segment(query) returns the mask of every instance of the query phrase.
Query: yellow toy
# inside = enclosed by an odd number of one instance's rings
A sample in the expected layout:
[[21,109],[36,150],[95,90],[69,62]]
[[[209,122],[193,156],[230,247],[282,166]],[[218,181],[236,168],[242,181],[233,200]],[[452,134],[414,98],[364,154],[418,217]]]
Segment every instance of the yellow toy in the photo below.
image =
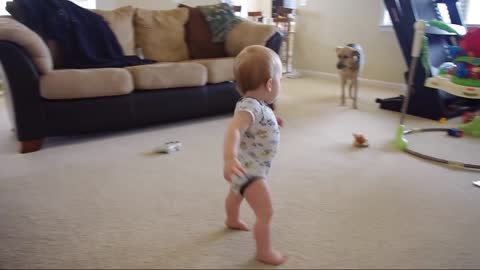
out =
[[447,121],[448,120],[444,117],[443,117],[439,119],[439,123],[441,124],[445,124]]

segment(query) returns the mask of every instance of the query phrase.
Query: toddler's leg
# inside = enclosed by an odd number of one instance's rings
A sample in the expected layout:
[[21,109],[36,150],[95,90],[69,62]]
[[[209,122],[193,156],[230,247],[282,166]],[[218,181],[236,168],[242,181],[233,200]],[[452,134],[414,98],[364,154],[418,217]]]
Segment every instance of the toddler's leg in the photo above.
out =
[[286,256],[274,250],[271,245],[270,228],[270,222],[273,215],[273,211],[269,189],[263,180],[254,181],[245,191],[244,195],[247,201],[250,205],[255,213],[256,217],[256,222],[254,228],[254,236],[256,241],[257,253],[257,259],[262,262],[274,265],[278,265],[282,264],[288,260]]
[[229,194],[227,196],[225,204],[227,219],[225,223],[228,228],[236,230],[243,230],[248,231],[249,229],[247,225],[244,222],[239,219],[240,205],[243,199],[240,195],[237,194],[230,190]]

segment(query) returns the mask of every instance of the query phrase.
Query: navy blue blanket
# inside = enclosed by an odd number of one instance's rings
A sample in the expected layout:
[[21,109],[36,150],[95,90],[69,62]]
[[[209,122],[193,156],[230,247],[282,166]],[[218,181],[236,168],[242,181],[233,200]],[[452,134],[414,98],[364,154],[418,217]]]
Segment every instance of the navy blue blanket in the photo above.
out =
[[125,56],[121,47],[116,37],[108,25],[102,17],[67,0],[14,0],[15,7],[21,15],[20,21],[27,26],[45,38],[55,40],[63,51],[63,66],[66,68],[91,68],[120,67],[143,64],[153,63],[154,61],[146,60],[142,60],[136,56]]

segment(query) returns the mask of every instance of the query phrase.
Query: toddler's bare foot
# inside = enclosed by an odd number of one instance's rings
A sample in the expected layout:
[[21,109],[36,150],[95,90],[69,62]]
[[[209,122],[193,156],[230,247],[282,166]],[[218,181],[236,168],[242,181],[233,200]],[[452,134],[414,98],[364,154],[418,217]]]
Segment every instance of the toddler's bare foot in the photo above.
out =
[[258,260],[264,263],[277,266],[278,265],[280,265],[286,262],[288,258],[286,255],[284,255],[277,251],[273,250],[269,253],[263,254],[257,254],[257,260]]
[[249,231],[250,229],[247,224],[240,220],[235,221],[231,221],[227,220],[225,223],[225,225],[229,228],[233,230],[236,230]]

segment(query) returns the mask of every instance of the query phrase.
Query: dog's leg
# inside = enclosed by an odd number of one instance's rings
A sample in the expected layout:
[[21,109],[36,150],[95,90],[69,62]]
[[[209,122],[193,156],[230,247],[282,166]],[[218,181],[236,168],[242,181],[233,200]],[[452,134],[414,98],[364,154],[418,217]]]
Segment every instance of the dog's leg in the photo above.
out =
[[342,90],[341,97],[341,106],[344,106],[346,104],[345,89],[347,81],[346,76],[342,74],[341,77],[341,89],[342,87],[341,92]]
[[352,89],[354,85],[354,80],[351,80],[349,87],[349,98],[352,99],[354,98],[352,91]]
[[353,90],[354,91],[353,94],[354,94],[353,99],[353,107],[354,109],[358,109],[357,103],[358,91],[358,77],[356,77],[352,80]]

